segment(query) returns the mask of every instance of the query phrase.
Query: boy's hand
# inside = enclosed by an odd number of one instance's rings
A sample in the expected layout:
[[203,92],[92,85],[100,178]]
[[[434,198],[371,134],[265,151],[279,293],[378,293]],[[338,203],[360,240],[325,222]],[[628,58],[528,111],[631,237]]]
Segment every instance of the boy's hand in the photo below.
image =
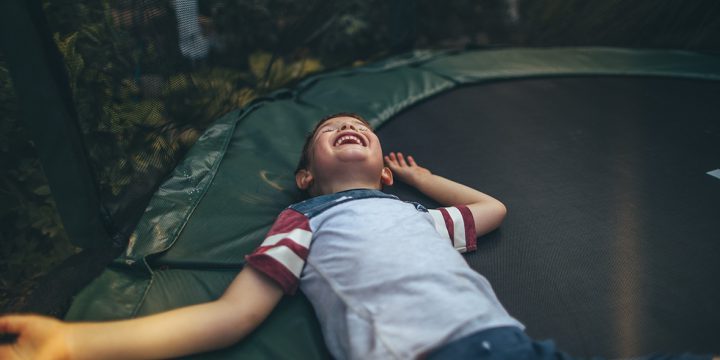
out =
[[0,333],[9,334],[17,334],[17,338],[13,344],[0,345],[0,359],[66,359],[70,357],[70,351],[67,341],[67,325],[55,319],[43,316],[29,315],[11,315],[9,316],[0,317]]
[[384,156],[385,163],[391,170],[394,176],[400,180],[412,186],[416,186],[418,179],[424,176],[432,175],[431,171],[418,165],[417,164],[412,156],[407,156],[407,158],[401,153],[390,152],[388,156]]
[[391,153],[384,157],[386,164],[397,178],[420,191],[443,206],[467,205],[473,216],[476,234],[480,236],[493,230],[499,226],[505,217],[507,210],[501,202],[494,198],[475,189],[437,175],[432,174],[429,170],[418,165],[411,156],[404,157],[402,153]]
[[157,359],[174,358],[194,353],[214,350],[236,343],[247,335],[265,319],[284,295],[279,285],[248,265],[236,277],[222,296],[217,300],[175,309],[147,316],[125,320],[98,322],[66,323],[48,317],[29,315],[15,315],[0,317],[0,334],[15,334],[18,338],[14,343],[0,346],[0,360],[11,359]]

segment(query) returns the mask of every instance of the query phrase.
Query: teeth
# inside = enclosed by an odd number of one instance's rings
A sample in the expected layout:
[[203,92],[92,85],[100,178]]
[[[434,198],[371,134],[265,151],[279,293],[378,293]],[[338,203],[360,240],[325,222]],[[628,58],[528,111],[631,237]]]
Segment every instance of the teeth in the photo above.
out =
[[334,146],[338,146],[342,144],[347,142],[351,142],[355,144],[363,145],[362,141],[357,136],[353,135],[344,135],[337,139],[334,145]]

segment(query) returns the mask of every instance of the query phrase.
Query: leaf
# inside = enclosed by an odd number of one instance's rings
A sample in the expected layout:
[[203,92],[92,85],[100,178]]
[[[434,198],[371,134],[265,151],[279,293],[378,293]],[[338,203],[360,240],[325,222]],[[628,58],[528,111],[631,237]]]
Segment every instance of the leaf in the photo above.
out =
[[76,44],[78,37],[78,32],[74,32],[62,39],[58,33],[54,33],[54,39],[59,49],[65,60],[65,64],[67,69],[70,82],[70,86],[75,92],[79,75],[85,66],[85,63],[83,59],[77,51]]
[[37,195],[43,196],[47,196],[51,194],[51,193],[50,189],[48,185],[43,185],[34,189],[33,192],[34,193]]
[[263,79],[266,69],[268,64],[272,58],[272,54],[262,51],[258,51],[251,54],[248,59],[249,66],[252,74],[259,80]]

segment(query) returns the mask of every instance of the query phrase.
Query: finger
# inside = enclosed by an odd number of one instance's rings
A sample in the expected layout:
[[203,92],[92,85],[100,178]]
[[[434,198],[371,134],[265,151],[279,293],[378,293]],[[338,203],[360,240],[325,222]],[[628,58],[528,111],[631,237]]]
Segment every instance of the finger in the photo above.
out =
[[11,359],[17,358],[16,357],[16,353],[11,345],[4,345],[0,346],[0,360]]
[[6,316],[0,317],[0,333],[19,333],[21,330],[26,318],[25,316],[10,315]]
[[391,160],[389,156],[384,156],[384,160],[386,165],[389,166],[393,166],[393,162]]
[[390,165],[395,165],[395,160],[394,153],[390,153],[384,157],[387,164]]
[[408,156],[407,159],[408,164],[411,166],[417,166],[417,165],[413,157],[412,156]]
[[405,160],[404,155],[402,153],[398,152],[398,161],[400,165],[400,166],[404,167],[408,165],[407,164]]

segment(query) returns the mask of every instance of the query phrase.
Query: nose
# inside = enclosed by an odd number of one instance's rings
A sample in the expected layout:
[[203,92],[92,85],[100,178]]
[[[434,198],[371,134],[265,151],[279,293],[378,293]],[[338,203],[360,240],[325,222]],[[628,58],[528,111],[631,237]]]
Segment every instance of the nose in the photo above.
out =
[[348,129],[357,130],[355,126],[353,124],[349,123],[346,123],[341,126],[340,130],[344,130]]

